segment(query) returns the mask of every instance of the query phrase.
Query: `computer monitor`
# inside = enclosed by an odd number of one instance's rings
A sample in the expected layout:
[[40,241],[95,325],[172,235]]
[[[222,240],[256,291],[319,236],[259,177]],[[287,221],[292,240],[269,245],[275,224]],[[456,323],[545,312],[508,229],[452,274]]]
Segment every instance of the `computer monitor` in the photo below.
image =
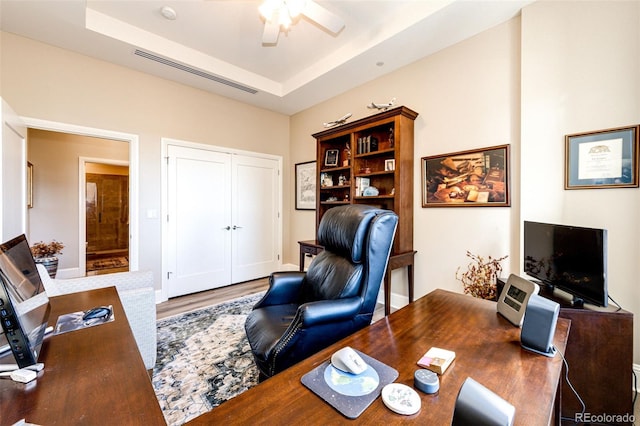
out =
[[0,245],[0,319],[4,336],[20,369],[37,363],[50,311],[50,304],[39,275],[25,235],[21,235]]

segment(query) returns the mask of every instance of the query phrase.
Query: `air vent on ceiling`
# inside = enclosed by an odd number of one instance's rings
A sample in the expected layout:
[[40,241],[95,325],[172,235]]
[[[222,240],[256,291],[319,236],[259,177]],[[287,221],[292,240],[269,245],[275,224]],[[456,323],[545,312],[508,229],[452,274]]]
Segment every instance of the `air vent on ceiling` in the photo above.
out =
[[136,49],[134,53],[136,55],[183,71],[232,87],[252,94],[256,94],[257,90],[234,82],[209,73],[167,59],[142,50]]

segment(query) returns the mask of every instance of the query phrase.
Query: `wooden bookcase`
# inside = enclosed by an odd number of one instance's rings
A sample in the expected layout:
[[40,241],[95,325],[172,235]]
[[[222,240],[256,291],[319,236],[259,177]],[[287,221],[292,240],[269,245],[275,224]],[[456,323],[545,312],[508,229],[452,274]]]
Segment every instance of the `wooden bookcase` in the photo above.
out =
[[392,254],[406,253],[413,250],[413,195],[414,129],[414,121],[419,114],[405,107],[400,106],[362,119],[320,132],[313,135],[317,142],[317,191],[316,230],[324,213],[332,207],[353,203],[370,205],[394,211],[399,216],[399,221]]

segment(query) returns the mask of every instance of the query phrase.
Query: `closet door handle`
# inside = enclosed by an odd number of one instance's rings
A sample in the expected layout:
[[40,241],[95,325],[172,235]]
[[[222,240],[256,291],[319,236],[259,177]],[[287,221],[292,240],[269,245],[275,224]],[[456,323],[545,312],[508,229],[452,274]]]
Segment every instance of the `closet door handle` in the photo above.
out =
[[233,228],[233,230],[240,229],[243,227],[234,225]]
[[226,226],[226,227],[221,228],[224,230],[231,230],[231,227],[230,226]]

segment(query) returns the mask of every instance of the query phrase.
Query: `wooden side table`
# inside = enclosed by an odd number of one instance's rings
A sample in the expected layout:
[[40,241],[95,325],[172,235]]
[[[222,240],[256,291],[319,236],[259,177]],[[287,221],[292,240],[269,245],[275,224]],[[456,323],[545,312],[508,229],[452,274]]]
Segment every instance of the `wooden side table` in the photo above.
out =
[[[407,267],[408,291],[409,303],[413,302],[414,298],[414,278],[413,271],[414,259],[416,250],[391,255],[384,279],[384,298],[385,316],[390,314],[391,276],[391,270]],[[303,241],[298,241],[300,248],[300,263],[299,270],[304,271],[304,261],[306,255],[316,255],[323,251],[323,246],[319,245],[316,240],[307,240]]]
[[412,303],[414,299],[414,277],[413,272],[414,258],[417,251],[416,250],[391,255],[384,279],[385,314],[385,316],[389,315],[391,305],[390,301],[391,289],[391,271],[400,268],[407,267],[408,295],[409,303]]
[[323,251],[323,247],[318,244],[316,240],[308,240],[304,241],[298,241],[300,248],[299,271],[304,271],[305,259],[305,255],[316,255]]

